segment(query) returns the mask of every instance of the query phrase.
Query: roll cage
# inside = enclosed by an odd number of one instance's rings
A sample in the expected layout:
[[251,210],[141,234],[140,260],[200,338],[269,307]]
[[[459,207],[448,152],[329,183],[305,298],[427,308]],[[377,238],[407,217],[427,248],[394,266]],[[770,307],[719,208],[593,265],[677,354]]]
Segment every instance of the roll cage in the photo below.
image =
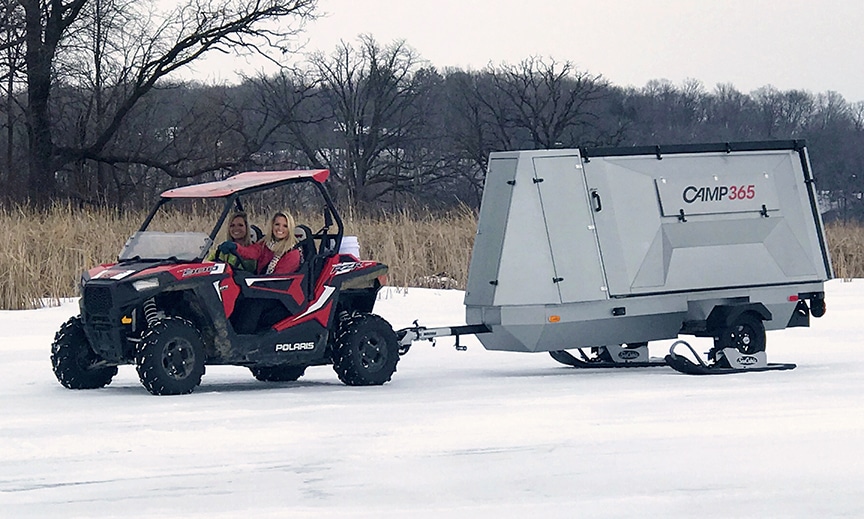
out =
[[[313,238],[320,240],[319,253],[329,255],[339,250],[343,236],[343,223],[332,199],[323,184],[329,176],[329,169],[311,170],[253,171],[240,173],[223,180],[189,185],[164,191],[139,228],[138,232],[144,232],[160,209],[165,205],[176,199],[194,199],[201,198],[210,199],[225,198],[224,206],[209,236],[211,242],[215,243],[217,235],[232,208],[242,212],[243,206],[240,197],[298,183],[311,183],[319,192],[325,203],[323,227],[313,234]],[[206,250],[194,260],[201,261],[206,254]],[[331,233],[329,229],[335,225],[335,233]]]

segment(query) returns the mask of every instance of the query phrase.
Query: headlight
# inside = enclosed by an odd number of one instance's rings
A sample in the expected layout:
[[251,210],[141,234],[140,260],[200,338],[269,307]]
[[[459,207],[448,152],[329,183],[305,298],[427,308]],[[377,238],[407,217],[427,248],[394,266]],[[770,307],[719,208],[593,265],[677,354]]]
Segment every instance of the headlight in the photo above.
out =
[[156,278],[145,278],[147,279],[138,280],[132,283],[132,285],[138,292],[143,291],[160,287],[159,286],[159,280]]

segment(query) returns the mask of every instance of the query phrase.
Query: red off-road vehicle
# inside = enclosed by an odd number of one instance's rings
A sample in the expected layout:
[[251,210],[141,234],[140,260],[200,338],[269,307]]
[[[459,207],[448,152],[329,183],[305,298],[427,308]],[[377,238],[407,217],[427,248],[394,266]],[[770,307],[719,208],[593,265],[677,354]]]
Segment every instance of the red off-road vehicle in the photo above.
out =
[[[134,364],[144,387],[154,395],[190,393],[200,383],[206,365],[236,365],[248,367],[257,379],[265,381],[292,381],[302,376],[307,366],[331,364],[342,382],[349,385],[380,385],[390,380],[399,358],[397,338],[389,323],[372,312],[379,288],[385,283],[387,266],[339,252],[343,236],[343,223],[323,184],[329,175],[328,170],[245,172],[226,179],[165,191],[137,232],[126,242],[116,264],[101,265],[84,273],[81,282],[80,314],[64,323],[54,338],[51,357],[55,375],[62,385],[73,390],[105,387],[117,373],[117,365]],[[323,203],[321,226],[299,245],[304,251],[301,267],[296,274],[268,276],[234,270],[226,263],[204,261],[231,209],[243,210],[240,197],[280,187],[302,185]],[[171,205],[192,199],[225,201],[212,232],[167,232],[148,230],[155,217]],[[281,310],[278,320],[247,334],[236,333],[239,307],[264,302]]]

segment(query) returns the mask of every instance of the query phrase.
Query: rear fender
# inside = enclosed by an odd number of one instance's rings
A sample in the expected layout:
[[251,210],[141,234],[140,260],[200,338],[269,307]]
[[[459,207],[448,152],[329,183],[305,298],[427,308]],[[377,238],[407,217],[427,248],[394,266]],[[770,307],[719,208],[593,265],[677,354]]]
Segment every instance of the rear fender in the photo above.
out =
[[338,281],[342,290],[363,289],[379,289],[383,285],[382,281],[385,277],[389,269],[386,265],[375,263],[375,264],[363,267],[337,276]]
[[337,311],[355,311],[369,313],[373,310],[378,291],[386,281],[387,266],[378,262],[365,261],[361,262],[339,263],[333,266],[334,277],[333,282],[339,286],[339,298]]
[[770,321],[773,317],[770,311],[761,303],[746,303],[744,304],[725,306],[717,306],[713,308],[707,319],[707,330],[711,333],[715,333],[728,327],[738,319],[743,313],[755,313],[762,321]]

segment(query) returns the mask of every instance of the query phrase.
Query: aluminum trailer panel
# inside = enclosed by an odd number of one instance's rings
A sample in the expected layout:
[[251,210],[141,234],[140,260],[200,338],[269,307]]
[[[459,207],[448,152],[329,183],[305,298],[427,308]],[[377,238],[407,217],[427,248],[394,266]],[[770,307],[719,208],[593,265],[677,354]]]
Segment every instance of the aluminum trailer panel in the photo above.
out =
[[681,333],[712,334],[709,318],[715,309],[760,303],[767,330],[803,324],[793,319],[799,298],[818,297],[832,272],[806,150],[801,140],[761,143],[728,143],[670,147],[515,151],[491,154],[465,297],[467,323],[487,325],[493,333],[477,336],[488,350],[544,351],[672,338]]

